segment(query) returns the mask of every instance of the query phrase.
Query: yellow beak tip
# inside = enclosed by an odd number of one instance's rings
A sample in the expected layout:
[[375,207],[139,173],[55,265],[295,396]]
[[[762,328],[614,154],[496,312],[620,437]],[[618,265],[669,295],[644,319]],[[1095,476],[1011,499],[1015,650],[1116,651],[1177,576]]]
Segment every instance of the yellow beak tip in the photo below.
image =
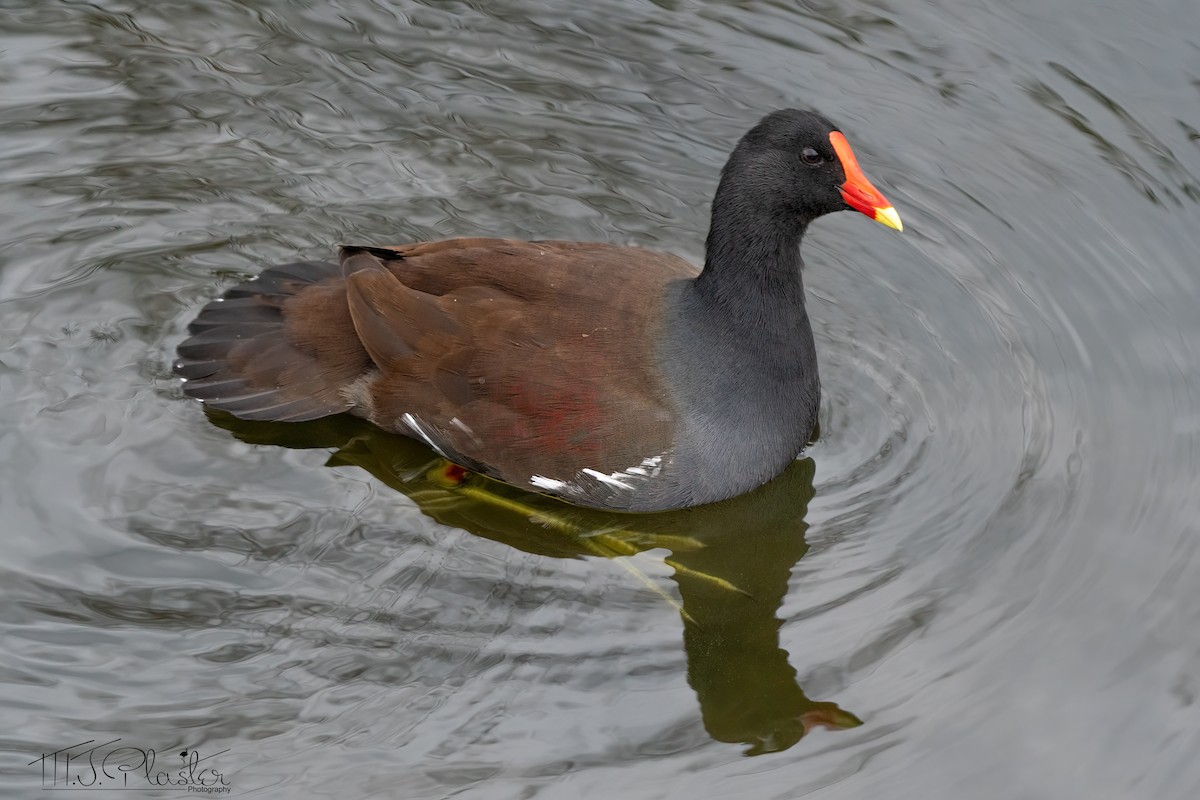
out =
[[888,207],[875,209],[875,213],[874,220],[898,231],[903,231],[903,226],[900,218],[893,206],[886,206]]

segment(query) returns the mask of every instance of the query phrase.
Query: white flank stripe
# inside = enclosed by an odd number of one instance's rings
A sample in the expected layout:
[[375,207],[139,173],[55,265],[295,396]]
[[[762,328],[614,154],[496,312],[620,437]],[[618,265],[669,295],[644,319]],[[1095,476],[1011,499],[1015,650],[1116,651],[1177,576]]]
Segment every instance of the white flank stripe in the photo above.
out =
[[409,413],[405,413],[402,418],[406,425],[412,429],[424,442],[441,456],[446,457],[444,451],[437,445],[423,428],[413,414]]
[[580,473],[588,475],[605,484],[624,489],[631,489],[632,487],[618,476],[622,473],[616,473],[609,475],[600,472],[590,468],[584,468]]
[[564,481],[554,479],[539,475],[535,475],[530,478],[529,483],[533,486],[537,488],[553,491],[557,491],[565,489],[568,484]]

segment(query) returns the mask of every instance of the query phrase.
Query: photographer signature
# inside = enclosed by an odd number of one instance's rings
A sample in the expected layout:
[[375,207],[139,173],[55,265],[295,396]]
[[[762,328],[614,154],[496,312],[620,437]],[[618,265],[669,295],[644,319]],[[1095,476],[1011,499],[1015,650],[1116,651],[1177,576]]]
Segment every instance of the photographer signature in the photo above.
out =
[[210,760],[227,752],[228,749],[203,757],[194,749],[185,749],[178,754],[182,766],[171,770],[153,749],[147,749],[121,744],[122,739],[118,738],[98,744],[90,740],[42,754],[27,765],[41,764],[43,789],[100,789],[127,788],[131,789],[172,788],[204,793],[226,793],[230,791],[228,779]]

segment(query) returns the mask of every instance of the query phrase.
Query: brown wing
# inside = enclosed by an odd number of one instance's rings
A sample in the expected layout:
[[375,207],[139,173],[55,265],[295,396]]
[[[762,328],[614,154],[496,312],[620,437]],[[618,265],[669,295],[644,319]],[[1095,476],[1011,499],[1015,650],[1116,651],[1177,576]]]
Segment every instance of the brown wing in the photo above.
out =
[[341,257],[350,314],[363,347],[379,369],[351,392],[364,414],[381,427],[426,439],[452,459],[517,485],[551,486],[558,481],[580,484],[597,483],[667,453],[673,440],[673,411],[655,362],[664,291],[671,280],[694,276],[698,270],[677,257],[646,250],[586,243],[461,239],[388,248],[345,248]]

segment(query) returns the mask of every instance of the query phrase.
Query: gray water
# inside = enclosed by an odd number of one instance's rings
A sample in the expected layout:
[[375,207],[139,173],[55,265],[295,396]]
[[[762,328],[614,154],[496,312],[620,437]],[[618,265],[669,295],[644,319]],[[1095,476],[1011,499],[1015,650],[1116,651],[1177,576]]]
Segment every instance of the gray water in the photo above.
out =
[[[193,752],[222,773],[233,797],[278,798],[1197,798],[1200,786],[1200,8],[1193,0],[530,1],[42,1],[0,5],[0,793],[19,798],[92,782],[85,755],[55,773],[43,753],[126,746],[119,797],[176,796],[147,786],[136,752],[156,750],[155,770],[177,773]],[[600,518],[479,482],[457,490],[437,481],[438,460],[420,447],[344,419],[293,428],[207,418],[170,375],[173,350],[202,302],[273,261],[329,257],[338,241],[382,244],[467,234],[637,243],[701,259],[710,195],[732,142],[768,109],[814,106],[841,124],[867,172],[905,218],[902,236],[850,213],[818,221],[804,244],[823,386],[822,439],[781,480],[732,503],[642,522]]]

